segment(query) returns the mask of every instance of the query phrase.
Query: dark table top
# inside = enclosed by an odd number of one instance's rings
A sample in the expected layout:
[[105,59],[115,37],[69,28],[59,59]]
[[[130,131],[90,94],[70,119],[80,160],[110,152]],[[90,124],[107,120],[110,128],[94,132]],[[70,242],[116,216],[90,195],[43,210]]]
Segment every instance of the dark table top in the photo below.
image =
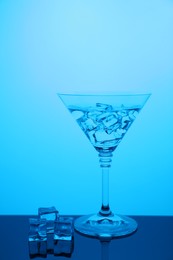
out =
[[[75,232],[74,235],[74,251],[70,258],[66,258],[65,256],[56,256],[48,254],[46,259],[63,260],[67,259],[76,260],[132,260],[173,260],[173,216],[132,216],[138,223],[138,231],[134,234],[128,237],[113,240],[109,243],[102,243],[97,239],[85,237]],[[0,260],[30,260],[28,245],[29,219],[30,216],[24,216],[10,215],[8,216],[0,215]],[[38,257],[35,259],[42,259],[44,258]]]

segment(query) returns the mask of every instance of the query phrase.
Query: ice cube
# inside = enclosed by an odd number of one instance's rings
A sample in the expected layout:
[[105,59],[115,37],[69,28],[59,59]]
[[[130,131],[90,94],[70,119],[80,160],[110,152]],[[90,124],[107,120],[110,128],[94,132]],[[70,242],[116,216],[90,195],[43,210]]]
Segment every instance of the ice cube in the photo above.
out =
[[44,240],[45,239],[40,240],[39,238],[37,239],[33,239],[29,241],[29,254],[31,258],[37,257],[40,256],[45,258],[47,255],[47,243],[46,239]]
[[43,207],[38,209],[38,215],[40,218],[41,219],[45,219],[46,221],[47,239],[47,250],[49,253],[53,253],[54,243],[54,227],[55,221],[57,221],[59,217],[59,213],[56,209],[55,207],[49,207],[45,208]]
[[55,231],[56,235],[63,236],[64,236],[64,237],[73,235],[74,230],[73,225],[73,218],[71,217],[59,217],[58,221],[55,222]]
[[115,131],[120,127],[120,123],[118,123],[114,124],[112,127],[111,125],[108,129],[107,127],[106,131],[109,135],[110,134],[114,131]]
[[114,147],[118,145],[120,143],[121,139],[114,139],[112,140],[103,142],[102,145],[103,146],[106,148]]
[[131,120],[135,120],[138,114],[138,111],[134,110],[130,110],[132,111],[129,111],[129,116]]
[[32,218],[29,219],[30,229],[29,234],[29,238],[33,236],[33,237],[39,235],[41,238],[46,236],[46,219]]
[[112,105],[100,103],[96,103],[97,110],[98,109],[102,111],[106,111],[104,110],[110,111],[114,108],[111,106]]
[[122,128],[126,127],[131,120],[130,119],[128,116],[124,116],[123,118],[122,116],[122,122],[121,126]]
[[88,120],[87,118],[87,120],[83,122],[82,120],[81,122],[82,128],[86,131],[90,130],[88,131],[90,131],[97,127],[97,125],[93,120],[89,118]]
[[122,138],[122,137],[126,132],[126,130],[124,129],[118,128],[115,134],[117,134],[117,136],[121,136],[117,138]]
[[73,112],[72,110],[72,115],[76,120],[84,116],[84,112],[83,111],[75,110]]
[[95,139],[95,135],[96,131],[94,129],[93,131],[89,131],[88,130],[87,135],[91,143],[94,145],[96,141]]
[[120,109],[117,113],[118,116],[123,117],[127,115],[127,110],[123,109],[121,111]]
[[94,120],[96,120],[98,116],[102,114],[102,112],[100,111],[92,110],[94,111],[89,111],[87,115],[89,119],[90,118]]
[[103,120],[103,123],[107,128],[112,126],[116,124],[118,120],[117,119],[115,116],[116,115],[111,114]]
[[53,221],[57,220],[59,216],[59,212],[57,211],[55,207],[42,207],[38,209],[38,217],[39,215],[40,219],[44,219],[43,218],[47,220],[48,221]]
[[100,122],[101,121],[106,120],[109,116],[113,115],[109,112],[104,112],[106,113],[102,113],[96,117],[96,120]]
[[55,257],[56,255],[60,255],[69,256],[70,257],[73,252],[74,246],[74,238],[70,239],[61,239],[57,240],[57,238],[54,243],[54,253]]
[[69,217],[60,217],[58,221],[55,222],[54,242],[54,254],[57,255],[71,255],[73,251],[74,243],[73,235],[74,231],[73,226],[73,218]]
[[51,228],[47,229],[47,250],[49,253],[53,253],[54,251],[54,228],[50,229]]
[[104,130],[98,130],[100,131],[96,131],[94,135],[97,142],[101,142],[114,140],[115,138],[115,134],[113,131],[111,134],[107,134]]
[[[121,134],[117,131],[114,133],[115,139],[121,139],[122,138],[122,134]],[[117,130],[118,130],[118,129],[117,128]]]
[[46,257],[47,253],[47,244],[46,225],[46,220],[44,219],[31,218],[29,219],[30,227],[28,241],[29,249],[29,253],[31,257],[40,256]]

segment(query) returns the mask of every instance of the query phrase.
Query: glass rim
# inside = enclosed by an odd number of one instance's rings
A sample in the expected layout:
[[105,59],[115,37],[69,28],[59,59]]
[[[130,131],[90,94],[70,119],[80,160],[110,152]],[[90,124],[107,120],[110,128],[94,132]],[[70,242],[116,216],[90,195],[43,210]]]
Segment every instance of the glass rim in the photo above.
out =
[[95,92],[89,91],[91,92],[72,91],[66,91],[68,92],[63,91],[65,92],[58,92],[57,95],[60,96],[130,96],[128,95],[135,96],[150,96],[153,94],[150,92],[143,92],[127,91],[101,91]]

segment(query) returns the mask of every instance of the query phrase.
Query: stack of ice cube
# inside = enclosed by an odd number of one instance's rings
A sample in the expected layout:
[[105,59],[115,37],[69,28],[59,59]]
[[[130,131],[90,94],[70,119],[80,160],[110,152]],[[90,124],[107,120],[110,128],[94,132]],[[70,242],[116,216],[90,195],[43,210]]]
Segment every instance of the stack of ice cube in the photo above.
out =
[[43,208],[43,207],[38,209],[38,218],[33,218],[29,219],[30,224],[29,239],[29,249],[30,257],[34,257],[39,256],[45,257],[49,254],[69,256],[73,253],[73,242],[74,244],[73,235],[73,219],[70,217],[60,217],[58,212],[55,207],[51,207]]
[[74,244],[73,233],[73,218],[67,217],[59,217],[59,220],[55,222],[54,241],[54,255],[63,255],[70,256],[73,251]]
[[46,220],[44,219],[30,218],[29,221],[30,226],[29,237],[29,253],[31,257],[38,256],[46,257],[47,253],[47,244],[46,225]]
[[47,252],[49,253],[53,253],[54,251],[54,229],[55,221],[57,221],[59,217],[59,212],[55,209],[57,208],[53,207],[43,208],[43,207],[38,209],[38,213],[39,219],[44,219],[46,220],[47,232]]

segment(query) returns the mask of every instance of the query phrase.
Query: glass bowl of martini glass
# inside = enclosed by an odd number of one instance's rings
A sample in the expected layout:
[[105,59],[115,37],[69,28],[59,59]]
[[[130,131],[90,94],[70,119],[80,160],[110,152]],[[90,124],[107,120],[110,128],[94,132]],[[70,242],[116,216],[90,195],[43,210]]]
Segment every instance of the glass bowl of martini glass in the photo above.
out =
[[133,93],[106,93],[82,94],[58,93],[58,95],[64,104],[70,112],[86,136],[97,152],[99,157],[99,161],[102,173],[102,203],[100,211],[97,213],[84,216],[77,218],[74,224],[75,230],[84,235],[97,238],[107,238],[111,239],[113,238],[127,236],[134,233],[137,229],[137,224],[135,220],[126,216],[113,213],[110,208],[109,203],[109,170],[111,166],[113,153],[117,148],[123,138],[150,96],[150,93],[143,93],[139,94]]

